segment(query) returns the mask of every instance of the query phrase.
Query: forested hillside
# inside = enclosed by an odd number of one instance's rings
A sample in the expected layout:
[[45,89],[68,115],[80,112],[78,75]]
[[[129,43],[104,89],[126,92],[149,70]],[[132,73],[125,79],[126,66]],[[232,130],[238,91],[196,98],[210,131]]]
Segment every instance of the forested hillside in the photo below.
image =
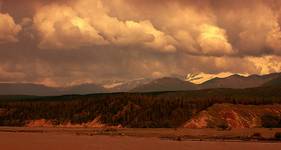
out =
[[21,97],[11,100],[7,97],[2,98],[0,105],[0,126],[25,126],[30,120],[43,119],[51,120],[53,124],[62,124],[66,122],[77,123],[84,123],[89,122],[98,117],[103,124],[110,125],[121,125],[124,127],[178,127],[182,125],[193,116],[199,112],[217,103],[226,103],[248,105],[260,105],[281,103],[281,88],[255,88],[251,89],[237,90],[231,89],[219,89],[192,91],[145,93],[125,93],[105,94],[83,95],[77,95],[49,97]]

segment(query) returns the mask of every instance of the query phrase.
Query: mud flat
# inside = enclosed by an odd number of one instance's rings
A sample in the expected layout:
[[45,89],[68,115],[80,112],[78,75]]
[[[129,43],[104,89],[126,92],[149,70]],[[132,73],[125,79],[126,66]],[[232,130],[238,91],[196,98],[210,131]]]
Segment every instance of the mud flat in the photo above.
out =
[[[157,148],[163,150],[203,150],[207,149],[214,150],[238,150],[242,149],[249,150],[255,149],[256,150],[279,150],[281,146],[280,141],[270,140],[260,140],[251,138],[255,140],[243,140],[243,137],[247,137],[255,133],[260,133],[263,138],[270,139],[273,134],[280,131],[280,129],[269,130],[267,129],[240,129],[229,131],[221,131],[209,129],[161,129],[98,129],[78,128],[80,129],[72,128],[13,128],[8,127],[4,128],[0,128],[0,145],[2,150],[19,150],[23,149],[34,150],[65,150],[63,149],[72,150],[90,150],[94,149],[101,150],[140,150],[144,149],[149,150],[153,150]],[[239,137],[242,139],[236,139],[233,137]]]

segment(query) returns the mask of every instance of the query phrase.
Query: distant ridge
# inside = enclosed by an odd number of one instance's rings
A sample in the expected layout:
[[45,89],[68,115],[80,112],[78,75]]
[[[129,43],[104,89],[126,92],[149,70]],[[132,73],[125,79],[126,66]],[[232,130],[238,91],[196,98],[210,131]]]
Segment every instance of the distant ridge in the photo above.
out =
[[267,82],[264,84],[262,85],[265,87],[281,87],[281,76],[280,76],[276,78]]
[[130,92],[149,92],[166,91],[179,91],[192,90],[196,90],[198,86],[190,82],[181,80],[177,78],[168,77],[164,77],[164,78],[157,79],[147,84],[142,85],[138,87],[137,87]]
[[204,83],[200,85],[200,89],[204,89],[223,88],[228,88],[239,89],[248,88],[259,87],[266,83],[267,82],[281,76],[281,74],[279,73],[272,73],[274,74],[262,75],[264,76],[258,75],[251,75],[247,77],[235,74],[231,76],[224,78],[215,78],[205,82]]
[[81,94],[108,93],[117,92],[150,92],[173,91],[186,91],[190,90],[211,89],[222,88],[239,89],[259,87],[281,86],[281,73],[271,73],[273,74],[261,75],[251,75],[247,77],[235,74],[228,77],[222,78],[214,78],[207,81],[201,84],[196,84],[173,77],[166,77],[158,79],[153,80],[149,79],[137,80],[128,81],[121,84],[112,88],[105,88],[104,85],[90,83],[86,84],[77,85],[69,87],[58,87],[56,88],[52,87],[48,87],[44,85],[28,83],[0,83],[0,95],[23,95],[46,96],[64,95]]
[[23,83],[0,83],[0,95],[25,95],[44,96],[50,96],[61,95],[80,94],[84,94],[99,93],[103,93],[107,91],[102,87],[98,85],[92,84],[84,84],[70,87],[64,88],[60,88],[48,87],[44,85],[39,84]]
[[105,93],[106,91],[106,89],[99,85],[95,84],[80,84],[82,85],[78,85],[66,88],[62,90],[61,90],[64,95],[67,94],[84,94],[99,93]]
[[28,95],[45,96],[56,95],[60,95],[60,91],[58,89],[49,87],[42,85],[38,84],[24,83],[0,83],[0,95]]

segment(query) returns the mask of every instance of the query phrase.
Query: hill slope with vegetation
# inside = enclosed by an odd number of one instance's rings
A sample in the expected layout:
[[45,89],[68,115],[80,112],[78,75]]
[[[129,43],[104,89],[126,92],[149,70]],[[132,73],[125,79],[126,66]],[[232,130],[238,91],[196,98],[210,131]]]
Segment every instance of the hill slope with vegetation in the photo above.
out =
[[88,124],[94,121],[104,125],[111,126],[133,127],[140,128],[148,127],[152,128],[157,127],[180,127],[202,111],[216,104],[222,104],[224,103],[236,105],[262,105],[281,104],[281,88],[253,88],[251,89],[219,89],[192,91],[172,92],[138,93],[125,93],[105,94],[83,95],[76,95],[49,97],[36,97],[28,98],[22,97],[11,101],[2,99],[0,102],[0,126],[25,126],[35,120],[45,119],[50,123],[54,125],[75,124]]

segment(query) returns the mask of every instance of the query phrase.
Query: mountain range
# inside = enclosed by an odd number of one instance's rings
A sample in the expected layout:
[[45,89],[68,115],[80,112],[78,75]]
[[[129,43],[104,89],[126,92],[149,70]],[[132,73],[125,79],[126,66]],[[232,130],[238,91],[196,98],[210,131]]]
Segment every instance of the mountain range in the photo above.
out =
[[[226,77],[222,78],[218,77],[214,77],[200,84],[193,83],[187,79],[183,80],[173,77],[166,77],[154,80],[150,79],[140,79],[128,81],[116,81],[106,82],[102,84],[85,84],[77,85],[69,87],[48,87],[44,85],[37,84],[23,83],[0,83],[0,95],[31,95],[42,96],[63,95],[82,94],[103,93],[126,92],[148,92],[171,91],[181,91],[194,90],[207,89],[224,88],[239,89],[259,87],[281,86],[281,73],[271,73],[273,74],[261,75],[256,75],[244,76],[236,74]],[[196,75],[189,75],[189,77],[196,78]]]
[[225,78],[216,78],[209,80],[205,82],[200,85],[200,89],[204,89],[223,88],[241,89],[248,88],[258,87],[262,86],[268,82],[269,82],[281,76],[281,73],[271,73],[273,74],[261,75],[257,75],[243,76],[235,74]]
[[181,91],[190,90],[194,90],[198,89],[197,85],[188,81],[184,81],[177,78],[169,77],[165,77],[163,78],[157,79],[150,82],[146,84],[140,85],[130,91],[133,92],[152,92],[169,91]]
[[43,85],[39,84],[25,83],[0,83],[0,95],[26,95],[45,96],[63,95],[78,94],[82,94],[101,93],[105,93],[106,91],[106,89],[98,85],[94,84],[83,84],[75,86],[58,88],[50,87]]

